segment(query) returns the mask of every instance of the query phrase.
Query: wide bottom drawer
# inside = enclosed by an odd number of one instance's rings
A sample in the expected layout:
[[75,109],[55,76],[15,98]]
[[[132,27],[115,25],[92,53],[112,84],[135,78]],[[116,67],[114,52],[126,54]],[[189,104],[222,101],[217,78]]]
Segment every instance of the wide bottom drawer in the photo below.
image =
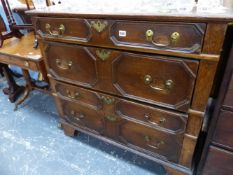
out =
[[182,146],[183,136],[183,134],[173,134],[154,129],[143,125],[138,123],[123,119],[121,119],[121,121],[119,125],[118,124],[119,129],[119,133],[118,138],[120,139],[119,141],[132,148],[138,149],[143,152],[145,152],[149,154],[153,154],[155,153],[160,155],[164,157],[169,161],[178,162],[179,157]]

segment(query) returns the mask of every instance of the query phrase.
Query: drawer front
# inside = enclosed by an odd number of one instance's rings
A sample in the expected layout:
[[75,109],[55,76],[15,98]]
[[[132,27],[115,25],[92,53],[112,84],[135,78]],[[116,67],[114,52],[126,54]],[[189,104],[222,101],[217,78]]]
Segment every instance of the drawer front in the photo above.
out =
[[202,23],[180,23],[164,22],[124,21],[97,19],[58,18],[40,17],[34,18],[34,23],[37,33],[42,37],[50,40],[67,42],[72,43],[87,43],[92,45],[105,46],[119,48],[130,48],[141,49],[149,51],[154,50],[162,50],[179,52],[190,53],[200,53],[202,47],[204,34],[206,29],[206,24]]
[[160,131],[137,123],[132,122],[128,120],[122,120],[120,125],[119,128],[119,138],[121,142],[133,148],[139,149],[146,152],[150,154],[158,154],[163,156],[170,161],[177,162],[179,157],[183,138],[183,135],[177,135]]
[[137,122],[141,122],[151,127],[160,128],[167,131],[175,133],[184,133],[186,128],[187,116],[185,115],[175,113],[164,110],[143,105],[137,103],[131,102],[124,100],[119,100],[116,104],[116,113],[123,118],[132,120],[136,120]]
[[115,45],[121,45],[138,48],[144,48],[164,50],[169,50],[183,52],[192,53],[196,52],[198,53],[201,51],[204,34],[206,26],[205,24],[180,23],[161,23],[141,22],[119,21],[115,22],[111,28],[111,39]]
[[184,133],[186,128],[187,119],[187,115],[176,113],[170,111],[152,107],[138,103],[125,100],[119,98],[89,90],[75,86],[59,82],[51,78],[50,81],[56,95],[60,98],[74,102],[78,105],[87,106],[85,107],[91,108],[97,111],[102,111],[106,114],[105,117],[108,120],[107,116],[114,117],[118,116],[122,118],[138,122],[153,128],[157,128],[162,130],[176,134]]
[[49,68],[49,73],[55,78],[85,86],[90,87],[94,86],[98,80],[97,77],[96,60],[90,54],[88,50],[84,47],[75,46],[59,44],[52,43],[54,44],[50,44],[46,45],[45,53],[47,58],[47,64]]
[[229,147],[233,149],[233,141],[232,137],[233,133],[233,125],[232,127],[233,121],[233,112],[227,111],[221,111],[217,124],[213,139],[216,143]]
[[85,105],[96,110],[99,110],[103,108],[103,105],[100,94],[79,88],[75,86],[66,84],[59,82],[54,81],[56,80],[50,79],[54,87],[54,91],[56,92],[59,97],[67,100],[74,101],[81,104],[81,105]]
[[79,105],[76,103],[63,100],[62,101],[62,107],[64,114],[64,116],[65,120],[74,125],[78,127],[79,127],[90,130],[95,133],[99,134],[103,134],[104,130],[104,120],[101,113],[93,109],[89,108],[85,106]]
[[113,65],[113,82],[115,87],[118,91],[123,96],[159,105],[182,111],[187,111],[190,104],[191,97],[192,95],[198,67],[198,62],[194,61],[184,60],[177,58],[170,58],[158,56],[150,56],[135,54],[125,53],[120,56],[114,60]]
[[36,65],[38,65],[43,61],[41,60],[36,62],[27,60],[23,60],[19,58],[16,58],[11,56],[1,55],[0,61],[2,62],[0,63],[5,63],[9,65],[13,65],[18,66],[25,69],[31,70],[38,71],[38,66]]
[[34,22],[35,24],[37,33],[41,36],[45,38],[47,38],[55,40],[67,40],[75,42],[79,41],[80,42],[87,42],[90,40],[91,36],[91,32],[89,23],[84,19],[70,18],[35,18]]
[[208,153],[207,160],[205,161],[205,165],[203,171],[203,175],[232,175],[233,173],[233,153],[211,146]]
[[225,98],[224,102],[224,106],[225,106],[229,107],[233,109],[233,75],[232,75],[228,88]]
[[71,83],[110,93],[145,102],[186,112],[189,108],[197,73],[199,62],[191,60],[158,56],[151,56],[140,54],[134,54],[112,50],[78,46],[49,43],[45,47],[45,53],[49,72],[54,78]]

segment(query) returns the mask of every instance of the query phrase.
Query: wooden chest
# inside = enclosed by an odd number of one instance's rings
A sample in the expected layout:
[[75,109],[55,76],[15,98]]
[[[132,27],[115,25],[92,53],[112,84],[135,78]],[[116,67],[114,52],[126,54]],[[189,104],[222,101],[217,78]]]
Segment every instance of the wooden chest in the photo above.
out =
[[67,135],[73,135],[75,130],[84,132],[155,161],[163,166],[168,174],[192,174],[192,161],[197,140],[202,124],[208,99],[210,97],[216,70],[218,64],[228,22],[232,19],[231,15],[223,18],[208,16],[195,16],[195,12],[177,17],[174,13],[164,13],[142,14],[135,9],[134,13],[121,13],[122,8],[111,12],[104,7],[94,12],[90,11],[90,5],[86,4],[85,8],[79,9],[65,7],[61,8],[52,7],[44,10],[36,10],[28,13],[33,16],[33,21],[40,43],[46,63],[56,103],[64,130]]

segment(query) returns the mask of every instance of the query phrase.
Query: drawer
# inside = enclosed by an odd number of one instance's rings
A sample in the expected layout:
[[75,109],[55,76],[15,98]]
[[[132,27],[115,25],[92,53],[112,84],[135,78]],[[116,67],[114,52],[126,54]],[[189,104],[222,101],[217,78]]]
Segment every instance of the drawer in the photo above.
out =
[[229,107],[233,109],[233,76],[232,74],[231,78],[228,88],[227,92],[225,96],[224,103],[223,102],[224,106],[225,106]]
[[151,56],[136,54],[124,53],[113,61],[113,85],[121,95],[130,98],[174,109],[181,111],[187,111],[189,107],[194,87],[198,67],[198,63],[197,61],[178,59],[180,58],[173,58],[158,56]]
[[208,153],[205,163],[203,171],[203,175],[232,175],[233,173],[233,153],[216,147],[211,146]]
[[69,18],[35,18],[34,21],[36,28],[37,33],[41,36],[45,38],[61,41],[63,40],[77,42],[84,42],[84,43],[89,41],[91,37],[91,33],[90,29],[89,24],[85,19]]
[[65,120],[74,125],[78,127],[86,129],[97,134],[103,134],[104,130],[104,118],[103,118],[101,113],[91,108],[85,107],[87,106],[78,105],[77,103],[71,102],[64,100],[60,100],[61,102],[61,107],[63,111]]
[[128,120],[122,120],[119,126],[119,136],[120,142],[127,145],[128,146],[150,154],[158,154],[162,156],[166,159],[170,161],[177,162],[179,158],[182,142],[183,138],[183,134],[173,134],[154,129]]
[[15,56],[3,55],[1,55],[0,61],[2,62],[0,63],[5,63],[9,65],[13,65],[18,66],[25,69],[29,70],[29,69],[31,70],[38,71],[38,65],[41,64],[42,60],[42,59],[33,61],[27,60],[20,58],[15,58]]
[[97,76],[96,59],[90,55],[90,54],[87,48],[71,45],[66,45],[54,43],[47,45],[45,51],[47,59],[47,64],[49,68],[49,72],[54,78],[59,79],[80,85],[91,87],[95,85],[98,79]]
[[156,22],[142,22],[120,21],[116,21],[111,28],[111,38],[114,44],[118,46],[125,46],[139,48],[145,48],[161,50],[169,50],[182,52],[193,53],[198,53],[201,51],[205,29],[206,25],[202,23],[178,23]]
[[222,110],[219,116],[219,118],[217,122],[217,124],[214,135],[213,140],[217,143],[233,149],[233,137],[232,139],[233,131],[233,125],[232,127],[233,121],[233,112],[228,111],[224,111]]
[[68,100],[68,101],[77,103],[77,105],[87,106],[85,107],[91,108],[97,111],[103,111],[107,114],[112,114],[112,116],[117,116],[144,124],[153,128],[158,128],[165,131],[173,133],[184,133],[186,128],[187,119],[187,115],[182,114],[173,112],[166,110],[161,109],[152,107],[138,103],[126,100],[120,98],[89,90],[75,86],[59,82],[50,78],[51,85],[54,91],[58,97],[64,100]]
[[49,80],[54,88],[55,93],[56,92],[59,97],[67,100],[74,101],[81,104],[81,105],[85,105],[96,110],[98,110],[102,109],[103,106],[100,94],[80,88],[76,87],[77,86],[69,85],[64,83],[58,82],[52,79]]
[[136,120],[151,127],[160,128],[167,131],[175,133],[184,133],[186,128],[187,119],[187,115],[184,115],[167,111],[168,110],[164,110],[157,108],[155,108],[148,106],[132,102],[124,100],[119,100],[116,104],[116,113],[123,118],[132,120]]
[[67,18],[35,17],[33,21],[37,32],[40,36],[49,40],[60,41],[70,43],[76,43],[80,44],[85,43],[89,45],[116,48],[122,48],[124,49],[129,48],[134,50],[141,49],[147,52],[162,50],[179,52],[190,53],[200,53],[202,48],[206,25],[205,23],[184,23],[162,22],[135,21],[113,20],[95,19]]
[[197,73],[199,62],[197,61],[172,57],[165,57],[156,55],[152,56],[141,54],[135,54],[126,52],[122,52],[113,50],[79,46],[48,43],[45,52],[47,64],[49,68],[49,73],[56,79],[101,91],[141,101],[186,112],[189,108]]

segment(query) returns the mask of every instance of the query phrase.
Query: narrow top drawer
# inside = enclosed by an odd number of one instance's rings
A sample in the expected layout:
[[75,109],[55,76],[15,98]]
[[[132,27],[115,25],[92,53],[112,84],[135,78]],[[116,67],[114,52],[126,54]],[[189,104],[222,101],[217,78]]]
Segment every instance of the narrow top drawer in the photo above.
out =
[[201,51],[206,25],[205,23],[185,23],[163,22],[132,21],[95,19],[61,18],[38,17],[34,19],[34,23],[37,33],[42,37],[51,40],[60,41],[69,43],[88,44],[86,45],[101,46],[115,48],[135,50],[150,52],[163,51],[168,51],[188,53],[200,53]]
[[65,18],[36,18],[38,19],[34,21],[36,28],[36,29],[39,35],[45,38],[55,39],[68,41],[72,42],[88,42],[91,36],[91,33],[90,26],[87,20],[83,19]]
[[137,22],[117,21],[111,28],[111,39],[115,45],[122,45],[130,47],[140,48],[144,48],[160,50],[168,50],[181,52],[194,53],[199,53],[201,50],[202,44],[205,28],[205,24],[183,23],[177,23],[155,22]]

